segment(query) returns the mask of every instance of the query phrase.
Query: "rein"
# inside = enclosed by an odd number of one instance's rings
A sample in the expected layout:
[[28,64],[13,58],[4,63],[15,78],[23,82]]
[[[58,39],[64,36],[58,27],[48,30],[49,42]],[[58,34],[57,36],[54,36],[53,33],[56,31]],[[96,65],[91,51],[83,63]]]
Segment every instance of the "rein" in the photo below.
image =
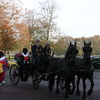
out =
[[87,69],[81,69],[81,70],[73,68],[74,71],[79,72],[89,72],[93,70],[95,68]]
[[56,71],[45,73],[40,75],[44,75],[48,76],[49,74],[53,74],[61,71],[62,69],[62,68]]

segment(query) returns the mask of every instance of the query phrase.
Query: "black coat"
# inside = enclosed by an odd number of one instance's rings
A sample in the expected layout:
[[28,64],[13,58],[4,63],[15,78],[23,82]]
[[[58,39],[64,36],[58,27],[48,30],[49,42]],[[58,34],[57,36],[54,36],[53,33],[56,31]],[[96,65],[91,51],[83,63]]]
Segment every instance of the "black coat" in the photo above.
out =
[[44,47],[43,50],[44,57],[45,56],[50,57],[51,52],[51,48],[50,47],[48,48]]
[[32,52],[33,56],[38,56],[37,54],[38,52],[41,56],[43,47],[41,45],[37,46],[36,44],[32,46]]

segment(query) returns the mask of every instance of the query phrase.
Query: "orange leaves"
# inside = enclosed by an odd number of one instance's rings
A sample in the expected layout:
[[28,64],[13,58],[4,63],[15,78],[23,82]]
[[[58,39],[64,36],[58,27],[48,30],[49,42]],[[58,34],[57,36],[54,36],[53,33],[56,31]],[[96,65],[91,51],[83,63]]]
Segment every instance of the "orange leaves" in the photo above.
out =
[[17,44],[15,44],[16,42],[16,34],[18,34],[17,31],[18,33],[18,28],[16,27],[16,23],[19,23],[20,18],[19,20],[21,14],[21,10],[19,6],[17,6],[15,2],[13,1],[15,0],[3,0],[1,1],[0,2],[0,48],[6,51],[7,50],[11,50],[16,46],[13,46]]
[[26,38],[28,41],[30,39],[29,35],[29,31],[28,26],[24,23],[19,23],[21,24],[17,24],[17,28],[19,31],[18,30],[20,37],[21,38],[24,40]]
[[[10,25],[4,23],[2,24],[2,27],[0,27],[1,30],[1,33],[0,33],[0,44],[1,46],[0,46],[1,49],[5,50],[8,49],[8,50],[11,49],[11,43],[13,45],[14,44],[14,41],[15,39],[14,38],[13,35],[14,35],[14,31],[12,30]],[[6,46],[6,47],[5,47]],[[6,48],[6,49],[5,48]]]

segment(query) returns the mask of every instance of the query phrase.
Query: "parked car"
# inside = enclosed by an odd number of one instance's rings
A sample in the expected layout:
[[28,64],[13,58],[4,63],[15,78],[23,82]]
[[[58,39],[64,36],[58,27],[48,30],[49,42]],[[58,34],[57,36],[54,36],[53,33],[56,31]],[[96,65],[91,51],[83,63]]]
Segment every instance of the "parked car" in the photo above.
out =
[[100,69],[100,55],[93,55],[95,56],[91,56],[92,63],[94,67],[94,69]]

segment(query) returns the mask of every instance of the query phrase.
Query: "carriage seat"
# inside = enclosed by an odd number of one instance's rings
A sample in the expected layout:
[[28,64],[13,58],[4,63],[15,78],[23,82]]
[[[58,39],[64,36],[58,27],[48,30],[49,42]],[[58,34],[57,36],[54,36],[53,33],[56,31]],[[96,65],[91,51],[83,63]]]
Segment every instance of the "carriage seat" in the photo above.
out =
[[22,54],[18,54],[20,53],[16,54],[15,53],[14,58],[17,62],[17,64],[21,64],[22,63],[20,57]]

